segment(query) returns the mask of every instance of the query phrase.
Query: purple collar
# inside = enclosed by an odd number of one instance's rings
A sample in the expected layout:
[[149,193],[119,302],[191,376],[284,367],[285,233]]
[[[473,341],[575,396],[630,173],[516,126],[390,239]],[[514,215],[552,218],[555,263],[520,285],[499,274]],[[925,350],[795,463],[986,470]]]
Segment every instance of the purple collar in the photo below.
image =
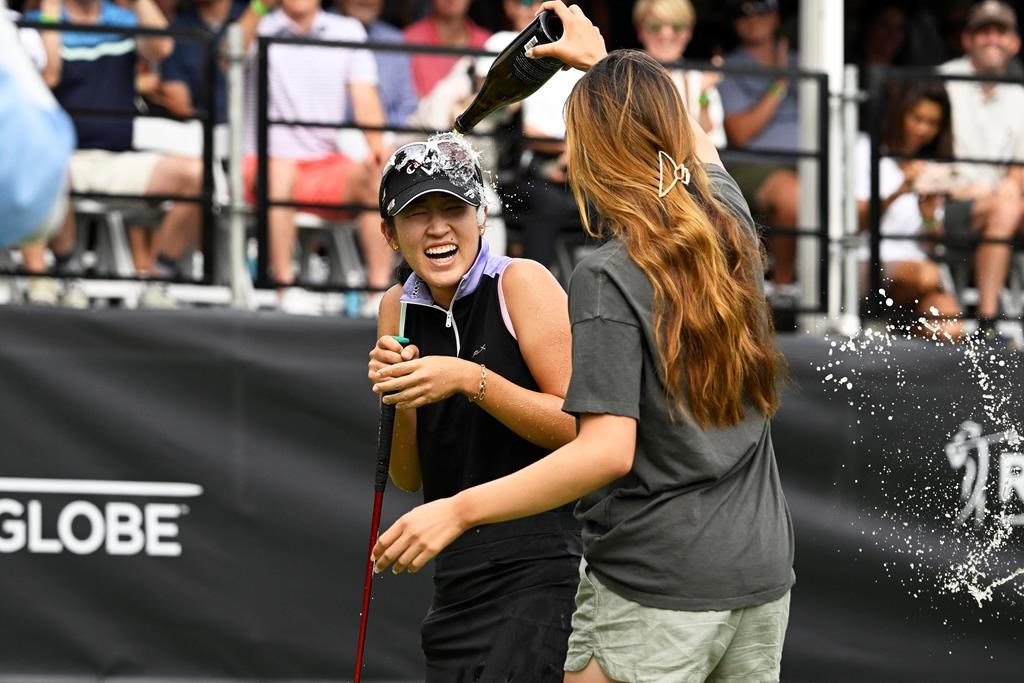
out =
[[[498,274],[511,262],[510,258],[503,256],[491,256],[487,241],[480,239],[478,254],[473,264],[467,272],[461,279],[452,302],[453,306],[455,301],[471,294],[476,290],[484,276],[493,276]],[[427,284],[414,271],[405,282],[401,299],[402,303],[408,303],[434,306],[438,305],[434,299]]]

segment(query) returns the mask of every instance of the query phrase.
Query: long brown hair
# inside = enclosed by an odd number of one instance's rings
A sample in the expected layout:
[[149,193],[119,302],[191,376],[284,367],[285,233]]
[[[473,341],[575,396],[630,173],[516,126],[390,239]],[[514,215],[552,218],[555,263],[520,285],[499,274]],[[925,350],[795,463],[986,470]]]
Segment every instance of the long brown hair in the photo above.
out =
[[[620,49],[592,67],[575,87],[565,106],[570,181],[587,233],[596,236],[606,231],[623,242],[631,259],[646,273],[653,287],[652,323],[668,399],[703,428],[732,426],[743,420],[745,399],[763,416],[772,416],[778,405],[777,377],[782,366],[766,301],[758,285],[763,262],[755,236],[712,196],[707,175],[695,155],[695,142],[679,92],[665,69],[645,53]],[[659,150],[691,170],[689,186],[680,185],[659,198]],[[600,216],[601,225],[594,225],[587,209],[591,204]]]
[[932,102],[940,108],[942,115],[942,120],[936,137],[919,150],[913,150],[914,155],[923,158],[937,157],[948,158],[953,157],[953,139],[951,106],[946,89],[942,82],[911,82],[896,92],[889,110],[882,136],[882,152],[895,155],[907,153],[906,144],[906,116],[922,101]]

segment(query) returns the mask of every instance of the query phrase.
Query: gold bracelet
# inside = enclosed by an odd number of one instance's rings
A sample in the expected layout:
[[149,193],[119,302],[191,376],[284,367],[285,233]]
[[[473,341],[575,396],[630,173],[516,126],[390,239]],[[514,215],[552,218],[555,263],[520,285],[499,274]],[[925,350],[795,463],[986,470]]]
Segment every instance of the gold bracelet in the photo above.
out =
[[481,374],[476,395],[467,397],[471,403],[478,403],[484,400],[487,386],[486,381],[486,368],[484,364],[480,364]]

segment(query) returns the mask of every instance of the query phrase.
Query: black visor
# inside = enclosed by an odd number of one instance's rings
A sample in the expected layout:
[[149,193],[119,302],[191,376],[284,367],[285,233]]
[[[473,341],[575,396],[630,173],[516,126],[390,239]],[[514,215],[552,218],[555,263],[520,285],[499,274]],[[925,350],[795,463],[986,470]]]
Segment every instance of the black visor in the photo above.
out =
[[439,139],[433,138],[425,142],[410,143],[398,149],[387,162],[382,176],[379,193],[379,208],[382,218],[394,217],[417,198],[432,192],[442,192],[452,195],[473,206],[480,206],[484,201],[483,175],[476,152],[466,143],[447,134]]

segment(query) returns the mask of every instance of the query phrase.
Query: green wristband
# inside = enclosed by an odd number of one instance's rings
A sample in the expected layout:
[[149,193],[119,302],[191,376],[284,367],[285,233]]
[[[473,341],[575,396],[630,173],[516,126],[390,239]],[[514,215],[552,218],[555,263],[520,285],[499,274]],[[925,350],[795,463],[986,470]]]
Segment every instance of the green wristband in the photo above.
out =
[[780,99],[784,99],[787,93],[787,89],[786,85],[779,83],[774,83],[768,88],[768,92],[774,95]]
[[710,100],[707,94],[702,92],[698,98],[698,103],[701,108],[706,108],[710,105]]
[[262,3],[261,0],[251,0],[250,4],[250,8],[256,15],[261,17],[267,14],[271,10],[267,6]]
[[61,21],[60,17],[56,17],[44,14],[40,14],[38,21],[43,24],[57,24]]

